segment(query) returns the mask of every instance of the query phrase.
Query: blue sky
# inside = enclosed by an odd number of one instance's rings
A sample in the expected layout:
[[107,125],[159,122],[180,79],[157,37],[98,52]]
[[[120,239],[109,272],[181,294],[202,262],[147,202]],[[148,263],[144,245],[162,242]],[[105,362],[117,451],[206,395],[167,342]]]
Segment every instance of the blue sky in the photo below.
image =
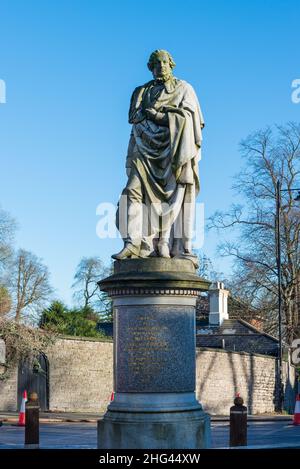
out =
[[[111,254],[121,247],[121,240],[100,240],[96,235],[96,207],[101,202],[116,202],[126,180],[124,168],[130,125],[126,122],[131,90],[152,78],[146,66],[149,53],[158,48],[170,50],[177,64],[174,74],[192,83],[199,97],[206,123],[200,168],[201,180],[201,193],[198,200],[205,203],[205,215],[209,216],[217,209],[226,209],[235,199],[231,191],[232,177],[242,165],[237,143],[251,132],[267,125],[300,119],[300,105],[291,101],[291,82],[300,76],[299,47],[299,27],[300,5],[298,0],[205,1],[187,0],[183,2],[155,1],[50,1],[2,0],[0,8],[0,79],[5,81],[7,89],[6,104],[0,104],[0,155],[1,163],[0,204],[19,221],[16,245],[34,251],[50,267],[52,283],[57,290],[57,296],[70,303],[71,298],[70,288],[76,266],[82,256],[99,255],[107,263]],[[214,260],[216,267],[230,274],[230,264],[216,257],[217,235],[210,233],[205,238],[204,251]]]

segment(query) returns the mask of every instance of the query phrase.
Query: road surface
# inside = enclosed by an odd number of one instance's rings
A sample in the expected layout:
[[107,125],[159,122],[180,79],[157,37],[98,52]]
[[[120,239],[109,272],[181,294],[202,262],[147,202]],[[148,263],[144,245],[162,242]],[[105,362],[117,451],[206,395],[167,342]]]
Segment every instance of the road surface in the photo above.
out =
[[[96,448],[96,438],[97,432],[95,423],[42,423],[40,426],[40,448]],[[293,426],[289,421],[275,421],[271,422],[249,422],[248,427],[248,445],[286,445],[294,444],[300,446],[300,426]],[[0,429],[0,449],[9,448],[19,448],[23,447],[24,441],[24,428],[8,424],[4,424]],[[229,427],[228,422],[212,422],[212,447],[215,448],[227,447],[229,438]]]

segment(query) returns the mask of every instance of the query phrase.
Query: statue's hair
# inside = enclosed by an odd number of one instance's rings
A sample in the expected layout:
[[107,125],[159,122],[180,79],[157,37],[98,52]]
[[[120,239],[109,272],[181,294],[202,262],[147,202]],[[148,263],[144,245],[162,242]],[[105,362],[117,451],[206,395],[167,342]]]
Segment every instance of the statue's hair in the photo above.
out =
[[149,58],[148,64],[147,64],[150,71],[152,71],[154,67],[154,64],[157,57],[162,53],[166,54],[168,56],[169,60],[170,67],[173,69],[176,65],[176,64],[171,55],[168,51],[164,50],[154,50],[156,51],[152,52]]

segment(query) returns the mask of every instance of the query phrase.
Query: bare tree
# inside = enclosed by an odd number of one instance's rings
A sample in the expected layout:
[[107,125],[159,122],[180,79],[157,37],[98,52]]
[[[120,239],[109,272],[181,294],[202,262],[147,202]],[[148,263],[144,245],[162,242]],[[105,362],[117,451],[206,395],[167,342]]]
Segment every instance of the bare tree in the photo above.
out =
[[287,125],[256,132],[241,142],[241,152],[246,164],[244,169],[235,178],[234,188],[241,200],[241,205],[233,205],[227,213],[216,212],[210,219],[210,226],[218,229],[219,233],[224,230],[231,231],[234,241],[223,241],[218,248],[222,256],[231,256],[235,259],[234,270],[231,282],[232,291],[253,308],[265,316],[268,331],[277,334],[277,299],[276,236],[276,182],[280,180],[281,223],[280,232],[282,267],[282,295],[284,307],[284,329],[286,341],[290,342],[299,330],[298,301],[299,297],[300,265],[299,235],[300,231],[300,212],[294,200],[296,194],[292,189],[300,187],[300,124],[288,123]]
[[14,240],[14,236],[16,228],[16,224],[13,218],[7,212],[0,208],[0,273],[11,258],[12,254],[12,245]]
[[75,281],[71,288],[76,289],[73,296],[76,301],[83,307],[91,306],[92,307],[100,307],[103,302],[103,296],[97,284],[98,281],[109,275],[110,268],[106,267],[101,259],[95,256],[96,257],[83,257],[79,263],[74,277]]
[[198,262],[199,266],[197,270],[198,275],[203,278],[212,282],[221,281],[227,283],[225,278],[224,277],[224,273],[216,270],[211,259],[204,253],[199,250],[200,251],[196,251],[198,259]]
[[51,297],[52,289],[49,283],[49,273],[47,268],[37,256],[30,252],[20,249],[17,253],[14,261],[11,276],[10,290],[14,304],[14,318],[18,323],[24,315],[28,315],[30,311],[37,313]]

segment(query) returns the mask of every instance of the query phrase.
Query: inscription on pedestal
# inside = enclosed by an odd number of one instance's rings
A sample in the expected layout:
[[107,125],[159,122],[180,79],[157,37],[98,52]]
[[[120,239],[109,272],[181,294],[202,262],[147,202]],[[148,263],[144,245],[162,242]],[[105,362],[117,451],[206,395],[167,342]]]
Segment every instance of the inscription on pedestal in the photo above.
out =
[[[165,326],[159,326],[153,318],[141,315],[136,318],[136,324],[131,326],[129,334],[132,340],[125,345],[125,351],[128,355],[128,366],[131,373],[145,383],[149,383],[154,373],[156,373],[166,366],[167,362],[167,358],[166,354],[170,353],[171,349],[168,339],[168,328]],[[147,369],[148,374],[144,373]]]
[[116,310],[116,319],[118,334],[118,340],[116,344],[116,360],[117,364],[116,387],[116,392],[186,392],[194,390],[195,370],[195,345],[193,341],[194,333],[194,308],[190,306],[185,307],[162,305],[140,306],[119,306]]

